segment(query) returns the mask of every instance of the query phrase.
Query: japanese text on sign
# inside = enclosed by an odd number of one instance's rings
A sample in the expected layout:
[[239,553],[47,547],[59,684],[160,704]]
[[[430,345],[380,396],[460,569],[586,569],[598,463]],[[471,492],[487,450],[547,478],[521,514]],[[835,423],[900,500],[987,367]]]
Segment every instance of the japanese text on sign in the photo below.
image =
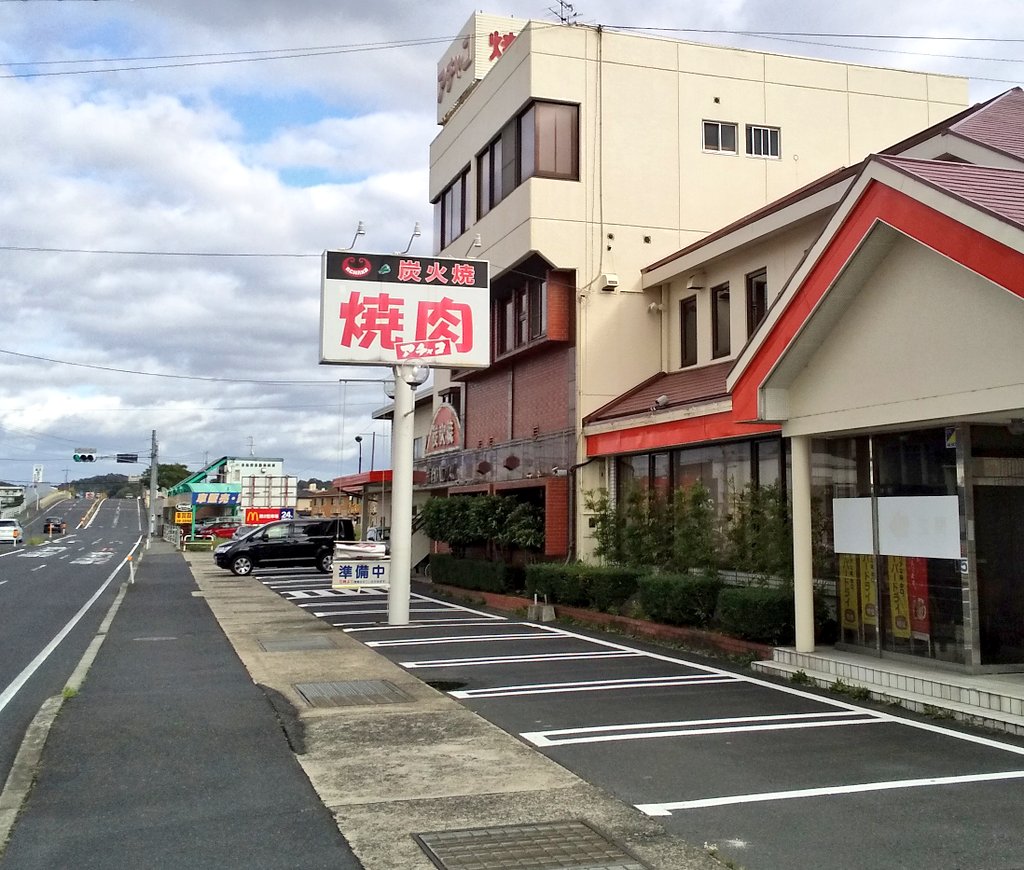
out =
[[480,367],[488,364],[490,335],[488,268],[486,262],[325,252],[321,304],[321,362],[344,364],[383,364],[418,359],[443,367]]

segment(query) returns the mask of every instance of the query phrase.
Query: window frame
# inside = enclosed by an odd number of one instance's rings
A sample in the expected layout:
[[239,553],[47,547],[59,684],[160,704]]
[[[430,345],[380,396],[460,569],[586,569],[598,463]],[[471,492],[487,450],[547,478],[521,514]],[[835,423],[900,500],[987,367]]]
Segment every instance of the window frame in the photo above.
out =
[[747,124],[745,137],[746,143],[746,156],[767,159],[781,159],[781,128],[757,124]]
[[[476,157],[477,175],[476,195],[478,216],[483,217],[526,180],[533,177],[578,181],[580,164],[579,104],[542,100],[533,100],[504,125]],[[550,137],[554,137],[553,153],[554,163],[549,165],[546,148]],[[558,122],[558,115],[567,115],[561,126]],[[567,136],[568,143],[561,141]],[[567,158],[568,166],[562,165]]]
[[697,314],[698,308],[696,295],[691,295],[680,300],[679,314],[680,318],[680,369],[696,365],[698,360],[698,343]]
[[466,232],[470,225],[468,210],[469,166],[467,166],[442,191],[435,203],[435,243],[439,251],[448,247],[460,236]]
[[494,308],[494,322],[493,359],[505,357],[546,338],[548,322],[548,281],[531,277],[516,285],[497,299]]
[[[709,294],[711,303],[712,325],[712,358],[716,359],[728,356],[731,352],[731,320],[730,289],[729,282],[724,282],[711,288]],[[724,309],[724,323],[723,320],[723,307]]]
[[[738,153],[738,141],[739,125],[735,122],[721,121],[705,118],[702,122],[702,149],[705,153],[734,155]],[[732,149],[722,146],[722,131],[725,127],[732,129],[733,145]],[[717,147],[710,147],[708,143],[708,131],[713,126],[717,132],[716,137]]]
[[766,266],[745,275],[746,295],[747,338],[749,339],[764,320],[767,314],[768,304],[768,293],[767,270]]

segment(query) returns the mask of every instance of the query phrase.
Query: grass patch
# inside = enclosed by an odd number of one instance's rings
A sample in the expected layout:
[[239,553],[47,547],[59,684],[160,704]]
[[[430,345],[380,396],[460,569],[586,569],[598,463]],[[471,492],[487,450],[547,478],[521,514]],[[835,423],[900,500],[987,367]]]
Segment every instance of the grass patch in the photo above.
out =
[[813,683],[812,677],[811,679],[804,670],[800,669],[793,673],[790,677],[790,682],[800,685],[809,685]]
[[74,688],[66,685],[62,691],[62,698],[65,700],[69,700],[78,696],[79,692],[78,690]]

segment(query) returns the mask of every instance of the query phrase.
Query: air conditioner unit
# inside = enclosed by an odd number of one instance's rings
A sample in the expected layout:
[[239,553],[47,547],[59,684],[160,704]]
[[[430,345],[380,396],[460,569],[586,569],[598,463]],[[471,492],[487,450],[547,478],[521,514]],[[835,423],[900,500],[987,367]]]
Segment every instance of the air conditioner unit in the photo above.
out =
[[603,273],[600,278],[600,285],[603,291],[615,291],[619,284],[619,278],[617,274],[611,273]]

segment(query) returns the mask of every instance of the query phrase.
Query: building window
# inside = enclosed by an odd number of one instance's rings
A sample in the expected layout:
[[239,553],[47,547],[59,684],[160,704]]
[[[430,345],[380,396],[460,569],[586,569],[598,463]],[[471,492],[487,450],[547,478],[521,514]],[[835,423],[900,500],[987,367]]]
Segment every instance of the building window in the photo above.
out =
[[716,358],[728,355],[730,351],[730,323],[729,286],[727,282],[711,289],[712,310],[712,357]]
[[467,197],[468,167],[443,192],[435,204],[435,244],[438,250],[444,249],[468,229]]
[[746,153],[751,156],[775,158],[780,158],[780,128],[746,125]]
[[579,179],[579,106],[538,101],[533,103],[504,126],[499,134],[477,157],[478,179],[477,195],[479,216],[484,216],[530,176],[575,180]]
[[685,367],[695,365],[697,361],[697,301],[695,295],[681,300],[680,308],[681,360],[681,367]]
[[546,336],[547,326],[547,283],[539,280],[532,280],[515,287],[503,301],[499,302],[496,309],[495,340],[495,356],[502,356]]
[[746,275],[747,330],[748,339],[753,334],[765,317],[767,312],[767,285],[766,270],[762,269]]
[[737,125],[733,123],[714,121],[703,121],[703,147],[705,151],[727,153],[736,153]]

